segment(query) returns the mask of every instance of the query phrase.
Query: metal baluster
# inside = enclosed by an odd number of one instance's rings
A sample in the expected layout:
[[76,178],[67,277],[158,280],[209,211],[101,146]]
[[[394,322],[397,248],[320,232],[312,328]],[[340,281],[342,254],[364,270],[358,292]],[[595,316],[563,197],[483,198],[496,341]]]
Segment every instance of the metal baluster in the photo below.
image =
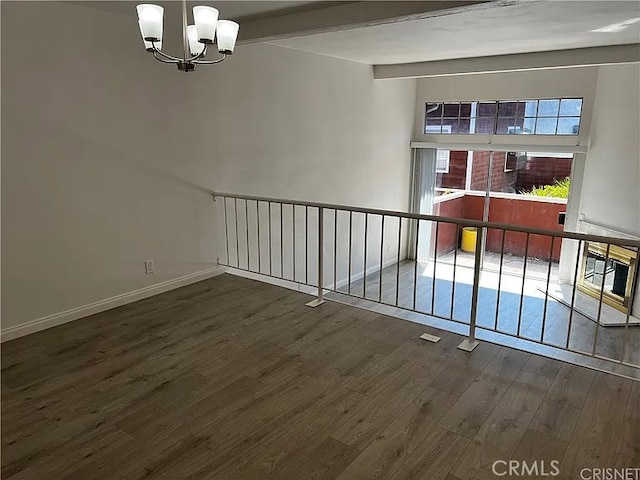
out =
[[517,329],[517,336],[520,337],[522,314],[523,307],[525,286],[526,270],[528,253],[530,233],[526,233],[526,239],[525,252],[523,264],[523,273],[521,295],[519,309]]
[[501,294],[501,284],[503,269],[504,249],[505,243],[506,231],[502,230],[501,252],[500,259],[497,292],[496,309],[496,313],[493,330],[497,332],[497,328],[499,316],[499,310]]
[[382,301],[382,284],[383,276],[382,272],[383,268],[383,261],[384,233],[385,219],[385,215],[382,215],[381,226],[381,230],[380,253],[380,262],[379,279],[379,283],[378,302],[381,303]]
[[271,201],[269,201],[268,204],[268,240],[269,262],[269,274],[271,277],[272,273],[272,228]]
[[234,198],[234,210],[236,237],[236,249],[237,267],[240,268],[239,261],[239,241],[238,220],[237,199],[238,198]]
[[227,266],[230,266],[229,242],[228,224],[227,211],[227,197],[223,197],[224,214],[225,228],[226,253],[227,259],[226,264],[227,262]]
[[305,206],[305,284],[309,285],[308,284],[308,249],[309,245],[308,238],[308,206]]
[[334,287],[334,291],[337,291],[337,226],[338,210],[334,208],[334,247],[333,258],[334,262],[333,266],[333,270],[334,282],[333,280]]
[[284,263],[283,259],[284,255],[283,238],[283,205],[284,204],[280,203],[280,266],[281,268],[280,273],[280,277],[284,279]]
[[367,267],[367,251],[368,219],[368,213],[365,213],[364,234],[364,257],[363,264],[364,262],[363,269],[364,267],[363,276],[363,297],[361,298],[366,298],[366,289]]
[[292,256],[293,280],[295,283],[296,279],[296,206],[292,203],[292,244],[293,252]]
[[323,296],[323,279],[324,263],[323,259],[324,227],[324,207],[318,207],[318,245],[317,286],[317,298],[305,305],[312,307],[316,307],[324,303]]
[[[610,245],[608,242],[606,251],[603,271],[603,275],[601,285],[597,318],[596,327],[591,355],[595,356],[601,316],[606,277],[607,270],[607,266],[609,259],[611,243]],[[594,268],[595,271],[595,265]]]
[[629,298],[629,304],[627,310],[624,329],[623,342],[622,352],[621,356],[620,363],[624,363],[624,359],[626,354],[626,349],[628,341],[628,330],[631,314],[631,304],[634,298],[635,298],[636,286],[638,280],[637,269],[634,273],[634,278],[632,280]]
[[480,343],[476,339],[475,334],[477,319],[479,287],[482,263],[482,252],[484,248],[485,237],[484,233],[485,227],[479,227],[479,236],[480,242],[476,246],[474,264],[474,279],[472,288],[471,309],[470,316],[469,333],[468,338],[461,343],[458,347],[460,350],[471,351]]
[[258,273],[261,273],[261,248],[260,225],[260,220],[259,201],[256,201],[256,233],[257,249],[258,269]]
[[548,268],[545,295],[543,315],[541,336],[540,338],[540,342],[544,343],[544,331],[546,323],[547,312],[548,304],[548,293],[549,289],[551,272],[552,268],[553,254],[555,237],[551,237],[551,244],[550,251]]
[[250,259],[249,238],[249,233],[248,212],[248,200],[245,199],[245,217],[246,235],[247,257],[247,270],[250,270]]
[[453,264],[452,287],[451,301],[450,314],[450,318],[453,319],[454,317],[455,296],[456,278],[457,261],[458,241],[458,233],[459,225],[455,224],[456,233],[454,243],[454,255]]
[[397,254],[396,289],[396,293],[395,306],[398,306],[399,298],[399,289],[400,267],[401,245],[402,219],[402,217],[398,217],[398,249]]
[[578,279],[579,268],[581,256],[582,248],[582,240],[579,240],[574,273],[574,278],[570,308],[568,326],[567,337],[565,347],[565,349],[569,349],[570,335],[571,329],[574,310]]
[[349,223],[348,246],[349,249],[348,252],[348,294],[351,294],[351,284],[352,262],[352,211],[349,211]]
[[418,267],[418,256],[419,240],[419,236],[420,220],[416,220],[416,230],[414,250],[415,259],[414,260],[414,274],[413,297],[413,310],[416,310],[417,296]]
[[439,226],[440,222],[437,220],[436,225],[434,244],[433,270],[432,289],[431,310],[431,314],[433,314],[435,309],[435,301],[436,279],[437,253],[437,247],[439,230]]

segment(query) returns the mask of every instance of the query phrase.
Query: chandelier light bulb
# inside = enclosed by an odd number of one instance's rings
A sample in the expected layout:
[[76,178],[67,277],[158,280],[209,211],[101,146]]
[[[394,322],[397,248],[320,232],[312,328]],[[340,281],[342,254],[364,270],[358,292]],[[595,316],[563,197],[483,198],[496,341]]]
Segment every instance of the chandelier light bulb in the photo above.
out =
[[199,55],[203,53],[206,46],[198,41],[198,33],[195,25],[189,25],[187,28],[187,34],[190,52],[192,56]]
[[233,53],[237,38],[239,29],[238,23],[226,20],[219,20],[217,24],[217,41],[218,51],[227,55],[231,55]]
[[193,14],[195,26],[197,30],[198,39],[201,43],[212,44],[214,41],[219,14],[218,10],[212,7],[204,6],[195,6],[193,9]]
[[136,7],[141,31],[144,39],[148,41],[154,41],[158,42],[162,39],[163,25],[163,16],[164,10],[161,6],[150,4],[141,4]]
[[[138,21],[140,32],[144,45],[145,48],[147,52],[152,52],[153,50],[153,46],[151,41],[149,41],[145,40],[142,30],[141,22],[139,21]],[[161,50],[162,48],[162,40],[158,41],[160,42],[155,42],[155,45],[156,49]]]

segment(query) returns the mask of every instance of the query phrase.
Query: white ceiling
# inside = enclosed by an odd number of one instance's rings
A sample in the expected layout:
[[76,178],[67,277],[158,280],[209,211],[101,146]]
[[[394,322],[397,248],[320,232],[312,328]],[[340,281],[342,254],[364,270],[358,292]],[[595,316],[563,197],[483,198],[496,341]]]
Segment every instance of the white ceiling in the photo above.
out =
[[[297,1],[293,0],[275,1],[260,0],[256,1],[237,0],[233,1],[187,1],[189,12],[194,5],[209,5],[219,9],[221,18],[230,19],[260,17],[266,14],[273,15],[304,9],[318,3],[313,1]],[[180,16],[181,1],[152,0],[114,1],[89,0],[85,1],[71,1],[65,2],[89,7],[113,13],[132,15],[135,19],[135,6],[140,3],[152,3],[164,6],[166,17]]]
[[[456,13],[430,18],[290,38],[269,42],[277,45],[369,64],[392,64],[518,53],[634,43],[640,42],[640,1],[541,1],[537,0],[512,5],[476,6]],[[593,31],[613,26],[606,31]]]

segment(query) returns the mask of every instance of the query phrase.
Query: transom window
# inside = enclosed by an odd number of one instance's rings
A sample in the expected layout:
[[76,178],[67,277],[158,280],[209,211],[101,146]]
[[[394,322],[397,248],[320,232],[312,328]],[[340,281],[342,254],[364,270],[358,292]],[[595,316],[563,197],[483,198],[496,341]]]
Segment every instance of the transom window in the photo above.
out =
[[525,134],[548,135],[579,135],[582,104],[583,100],[578,98],[515,100],[426,103],[425,134]]

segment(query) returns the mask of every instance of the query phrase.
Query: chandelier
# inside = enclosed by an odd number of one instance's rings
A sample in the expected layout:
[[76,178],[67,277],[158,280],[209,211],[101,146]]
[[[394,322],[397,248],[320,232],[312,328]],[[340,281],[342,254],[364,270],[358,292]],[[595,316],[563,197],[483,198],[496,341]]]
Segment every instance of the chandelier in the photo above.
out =
[[[180,71],[189,72],[194,70],[196,65],[203,64],[209,65],[220,63],[229,55],[233,53],[238,33],[239,26],[236,22],[218,19],[219,11],[213,7],[203,6],[193,6],[193,17],[195,25],[187,25],[187,13],[186,0],[182,0],[182,20],[183,54],[181,58],[162,52],[163,20],[164,8],[158,5],[148,4],[137,5],[138,23],[146,51],[152,53],[155,59],[164,63],[176,64]],[[215,39],[217,46],[217,50],[222,56],[214,60],[205,60],[208,46],[213,44]]]

